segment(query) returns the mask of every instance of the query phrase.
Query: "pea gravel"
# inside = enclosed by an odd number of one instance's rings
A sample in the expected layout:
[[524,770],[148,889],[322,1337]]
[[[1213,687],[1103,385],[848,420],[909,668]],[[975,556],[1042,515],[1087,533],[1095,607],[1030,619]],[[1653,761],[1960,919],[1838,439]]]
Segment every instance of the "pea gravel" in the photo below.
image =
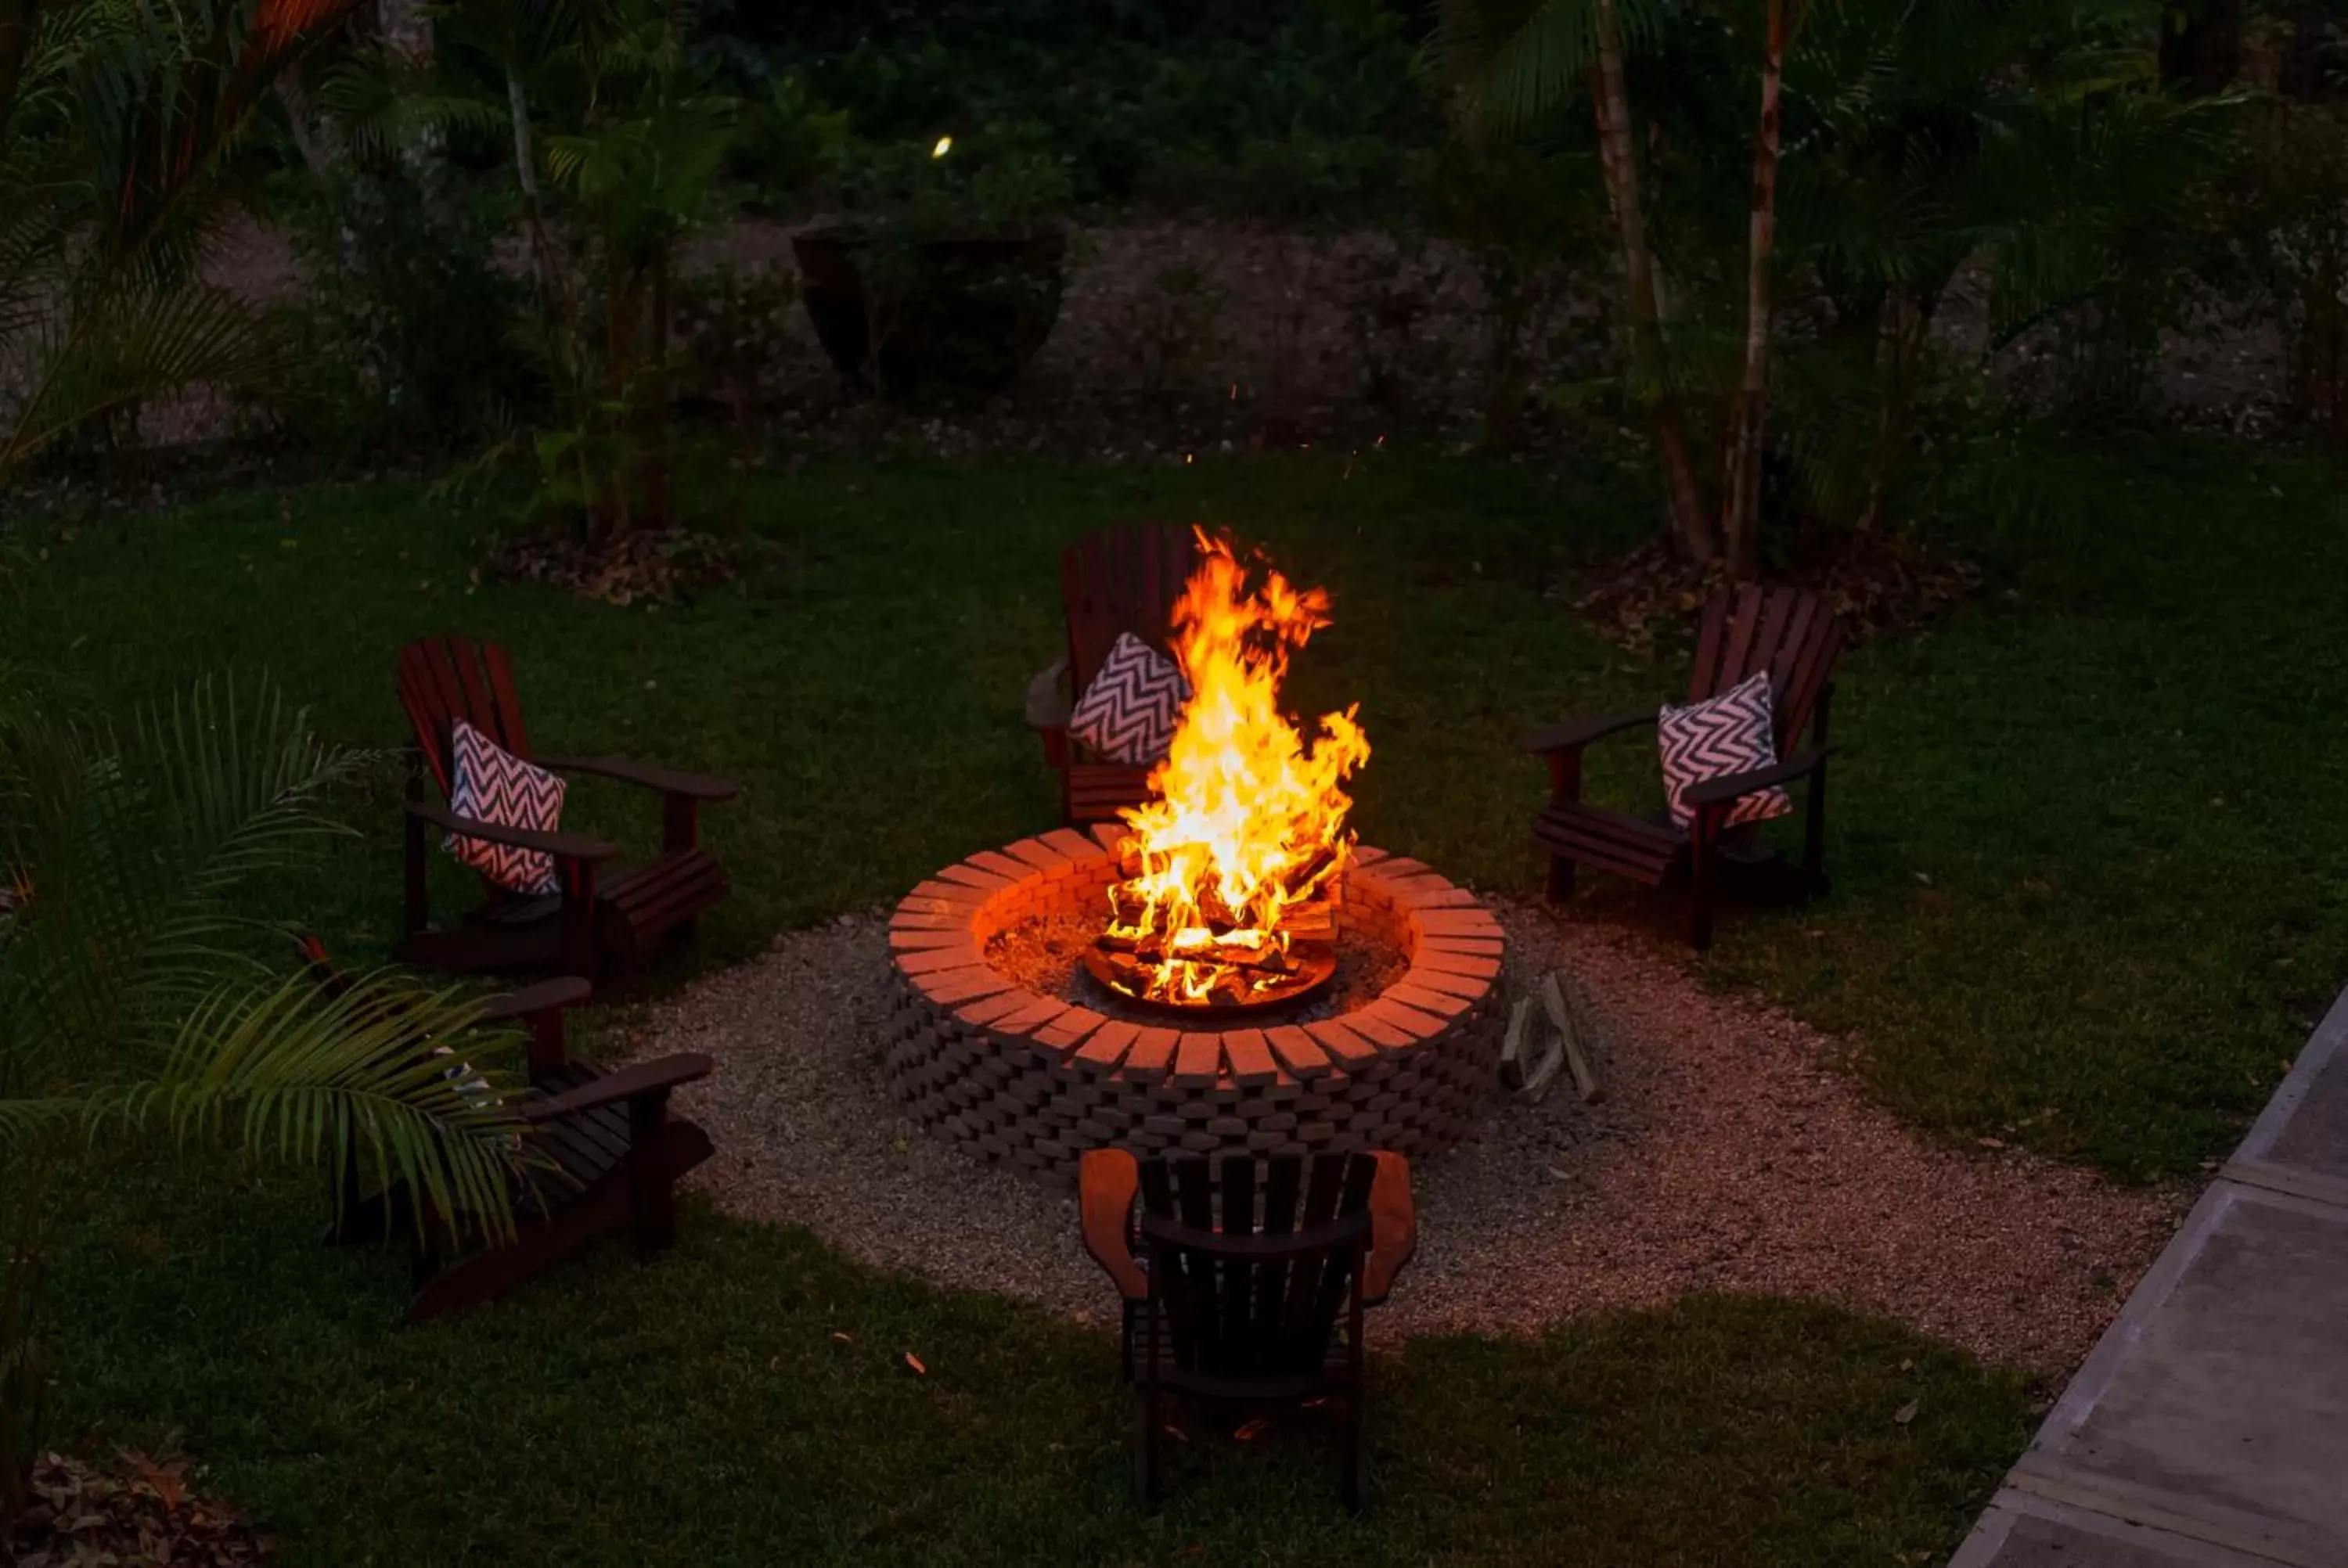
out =
[[[1921,1139],[1865,1100],[1851,1080],[1828,1064],[1832,1041],[1763,1002],[1715,993],[1645,938],[1503,905],[1515,995],[1553,966],[1569,973],[1605,1099],[1585,1106],[1561,1076],[1538,1105],[1494,1099],[1479,1139],[1416,1170],[1420,1251],[1378,1319],[1381,1337],[1467,1330],[1522,1331],[1594,1311],[1658,1305],[1695,1291],[1737,1290],[1818,1297],[1900,1320],[1991,1359],[2059,1373],[2080,1360],[2173,1231],[2192,1194],[2180,1187],[2129,1188],[2018,1150],[1945,1147]],[[863,915],[779,938],[762,958],[708,978],[642,1014],[632,1052],[708,1051],[717,1071],[680,1096],[681,1110],[710,1132],[718,1152],[692,1179],[731,1212],[805,1225],[865,1261],[955,1286],[1026,1296],[1083,1322],[1112,1321],[1114,1296],[1078,1244],[1073,1200],[932,1143],[900,1117],[879,1069],[891,984],[883,919]]]

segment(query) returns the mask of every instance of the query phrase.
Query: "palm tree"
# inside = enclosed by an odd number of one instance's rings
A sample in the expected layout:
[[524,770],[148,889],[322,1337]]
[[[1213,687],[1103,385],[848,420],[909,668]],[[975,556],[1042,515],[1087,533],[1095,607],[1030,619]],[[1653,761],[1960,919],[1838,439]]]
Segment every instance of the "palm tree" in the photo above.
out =
[[192,0],[163,8],[134,0],[0,0],[0,364],[10,367],[0,405],[0,480],[71,432],[194,385],[222,391],[271,384],[284,366],[285,343],[243,300],[196,280],[197,261],[221,210],[214,175],[276,79],[352,8],[356,0]]
[[[2113,299],[2142,265],[2131,240],[2172,216],[2220,155],[2222,99],[2182,103],[2159,91],[2152,40],[2157,0],[1850,0],[1830,6],[1789,0],[1448,0],[1441,36],[1468,118],[1512,134],[1541,130],[1586,94],[1625,265],[1631,389],[1652,411],[1672,544],[1684,559],[1750,578],[1761,563],[1765,456],[1790,461],[1813,502],[1833,491],[1826,514],[1846,522],[1875,518],[1890,475],[1909,449],[1917,385],[1935,311],[1967,261],[1989,264],[1998,343],[2052,317]],[[1797,405],[1831,427],[1771,425],[1777,364],[1797,353]],[[1720,481],[1708,500],[1694,449],[1718,452]],[[1667,166],[1673,189],[1658,214],[1652,175]],[[1693,420],[1717,413],[1716,437],[1702,439]],[[1758,101],[1755,118],[1720,106]],[[1792,310],[1805,331],[1780,330]]]
[[479,1002],[384,973],[332,996],[307,977],[279,975],[253,956],[269,927],[250,908],[255,886],[341,830],[326,813],[329,794],[368,759],[324,747],[267,688],[208,683],[119,731],[24,711],[0,714],[0,883],[11,890],[0,920],[0,1491],[15,1515],[46,1389],[42,1274],[56,1247],[85,1217],[108,1173],[128,1158],[170,1161],[221,1141],[278,1161],[407,1185],[436,1214],[468,1215],[494,1239],[510,1233],[514,1176],[540,1157],[520,1133],[517,1080],[501,1064],[517,1041],[477,1032],[466,1039],[462,1071],[435,1047],[479,1020]]

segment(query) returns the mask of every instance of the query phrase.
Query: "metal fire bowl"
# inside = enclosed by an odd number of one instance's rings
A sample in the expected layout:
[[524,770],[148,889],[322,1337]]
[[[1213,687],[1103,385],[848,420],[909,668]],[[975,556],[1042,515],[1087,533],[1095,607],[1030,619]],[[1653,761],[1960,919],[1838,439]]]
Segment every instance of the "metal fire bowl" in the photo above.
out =
[[1237,1002],[1183,1003],[1146,999],[1128,989],[1105,950],[1097,946],[1086,948],[1082,957],[1084,967],[1094,979],[1129,1007],[1153,1016],[1201,1022],[1231,1020],[1300,1003],[1322,990],[1334,977],[1337,962],[1333,944],[1308,942],[1292,946],[1290,955],[1299,968],[1277,985]]

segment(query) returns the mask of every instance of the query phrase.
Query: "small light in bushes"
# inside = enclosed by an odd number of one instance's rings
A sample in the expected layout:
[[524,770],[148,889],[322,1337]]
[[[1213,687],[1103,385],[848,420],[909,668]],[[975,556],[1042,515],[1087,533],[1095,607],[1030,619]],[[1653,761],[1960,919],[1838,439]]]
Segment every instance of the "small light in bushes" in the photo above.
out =
[[933,159],[942,159],[949,153],[953,145],[953,138],[949,135],[939,137],[933,147],[932,156]]

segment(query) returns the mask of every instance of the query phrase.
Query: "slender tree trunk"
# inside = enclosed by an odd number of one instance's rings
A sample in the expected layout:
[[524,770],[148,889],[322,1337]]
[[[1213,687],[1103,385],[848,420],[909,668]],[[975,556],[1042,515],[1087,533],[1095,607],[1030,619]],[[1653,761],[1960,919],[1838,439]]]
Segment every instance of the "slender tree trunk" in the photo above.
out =
[[1730,408],[1725,458],[1721,532],[1732,575],[1747,581],[1759,574],[1760,487],[1773,319],[1771,281],[1774,244],[1776,189],[1780,135],[1780,101],[1787,29],[1786,0],[1767,0],[1766,28],[1752,191],[1746,341],[1739,383]]
[[644,398],[643,521],[647,528],[661,528],[673,526],[674,465],[672,461],[669,354],[671,299],[671,257],[664,244],[654,261],[652,272],[646,393]]
[[2239,76],[2242,65],[2243,0],[2185,0],[2164,6],[2158,56],[2158,69],[2162,82],[2190,96],[2204,97],[2225,91]]
[[1663,483],[1673,545],[1681,557],[1704,565],[1719,555],[1719,538],[1694,473],[1676,399],[1664,385],[1664,348],[1653,258],[1647,241],[1619,32],[1612,0],[1596,0],[1593,15],[1597,48],[1590,79],[1599,135],[1601,166],[1622,249],[1632,333],[1633,375],[1652,393],[1651,422]]

